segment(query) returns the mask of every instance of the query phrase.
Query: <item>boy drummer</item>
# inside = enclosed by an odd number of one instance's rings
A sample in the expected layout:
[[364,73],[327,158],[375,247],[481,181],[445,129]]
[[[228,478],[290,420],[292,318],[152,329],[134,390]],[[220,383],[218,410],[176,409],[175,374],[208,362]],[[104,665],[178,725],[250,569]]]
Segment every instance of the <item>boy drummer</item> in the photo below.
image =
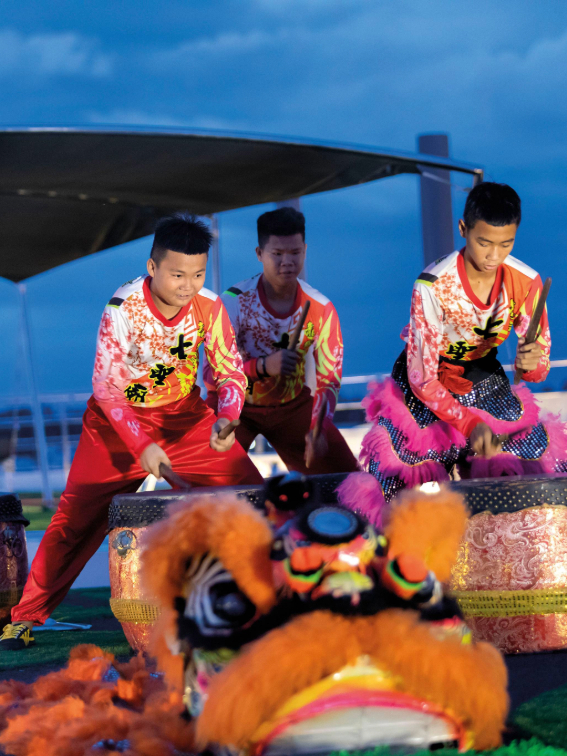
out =
[[[148,274],[122,285],[106,306],[100,323],[93,379],[94,394],[89,400],[83,422],[83,430],[62,498],[36,554],[20,603],[12,611],[12,623],[6,626],[0,642],[0,649],[23,649],[33,643],[32,625],[43,624],[64,597],[88,560],[100,546],[107,532],[109,504],[115,494],[135,491],[148,472],[160,477],[160,463],[166,464],[196,486],[262,483],[262,478],[231,432],[226,440],[219,439],[219,431],[240,415],[247,383],[230,321],[220,298],[203,287],[211,235],[204,224],[187,215],[178,214],[159,221],[147,266]],[[203,401],[195,384],[198,364],[198,348],[203,343],[219,399],[217,418]]]
[[[248,382],[246,400],[235,436],[246,451],[257,435],[262,434],[270,443],[290,470],[313,474],[356,471],[358,465],[346,442],[332,421],[341,383],[343,352],[342,336],[337,312],[329,300],[298,277],[306,260],[305,221],[303,214],[289,207],[262,214],[257,220],[258,236],[257,258],[263,265],[263,272],[227,290],[222,297],[234,327]],[[289,349],[291,338],[307,301],[310,307],[296,350]],[[215,408],[217,398],[209,370],[205,364],[205,378],[209,392],[208,403]],[[324,399],[327,403],[322,431],[314,438],[313,430]],[[309,372],[314,375],[314,394],[308,386]],[[310,465],[306,465],[306,443],[309,447]]]
[[[562,424],[548,418],[542,424],[534,397],[525,385],[513,390],[496,356],[498,347],[507,339],[513,327],[519,338],[514,367],[522,370],[525,382],[543,382],[549,372],[550,337],[547,314],[544,310],[536,343],[526,344],[524,338],[542,289],[541,277],[531,268],[511,255],[521,218],[521,205],[519,195],[509,186],[488,182],[479,184],[470,191],[459,227],[466,246],[431,264],[418,278],[413,289],[409,324],[402,334],[407,345],[393,367],[392,377],[374,387],[365,402],[370,420],[375,424],[363,441],[361,460],[380,482],[386,501],[390,499],[402,488],[426,482],[446,480],[455,463],[467,476],[476,477],[567,471],[567,441]],[[507,440],[506,434],[519,433]]]

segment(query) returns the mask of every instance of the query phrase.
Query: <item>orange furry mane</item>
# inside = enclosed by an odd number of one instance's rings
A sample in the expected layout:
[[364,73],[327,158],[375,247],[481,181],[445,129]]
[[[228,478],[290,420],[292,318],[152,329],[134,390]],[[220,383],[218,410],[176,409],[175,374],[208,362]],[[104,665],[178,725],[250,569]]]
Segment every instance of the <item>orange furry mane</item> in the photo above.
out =
[[417,490],[408,490],[403,492],[392,502],[384,529],[389,545],[389,554],[392,559],[403,552],[420,558],[442,583],[449,580],[452,566],[456,560],[460,542],[464,534],[468,512],[462,497],[445,486],[438,494],[425,494]]
[[204,748],[209,743],[245,746],[262,722],[269,720],[289,697],[367,654],[377,663],[403,679],[402,691],[450,710],[474,735],[474,747],[481,750],[497,747],[500,743],[508,706],[506,687],[507,671],[499,652],[488,644],[462,645],[458,639],[440,640],[410,611],[388,610],[371,617],[346,617],[326,612],[316,612],[296,618],[248,647],[211,681],[205,706],[197,721],[196,734],[197,747]]
[[268,612],[276,602],[276,593],[272,575],[270,552],[273,535],[265,518],[246,500],[227,495],[213,497],[192,495],[189,499],[170,507],[168,517],[152,526],[148,531],[144,543],[141,578],[149,594],[156,596],[161,609],[161,615],[154,629],[151,651],[155,654],[160,669],[164,671],[170,684],[178,688],[181,684],[182,660],[171,651],[169,642],[176,638],[176,616],[174,602],[183,592],[188,558],[208,553],[218,558],[231,574],[240,588],[263,614]]

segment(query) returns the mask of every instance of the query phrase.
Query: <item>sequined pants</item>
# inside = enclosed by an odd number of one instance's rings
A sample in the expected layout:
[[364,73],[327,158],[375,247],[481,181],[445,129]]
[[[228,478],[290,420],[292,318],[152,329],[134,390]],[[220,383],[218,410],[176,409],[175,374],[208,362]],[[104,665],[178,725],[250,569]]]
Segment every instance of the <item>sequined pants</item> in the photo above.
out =
[[[491,375],[477,383],[469,393],[462,395],[451,394],[459,403],[468,408],[474,407],[485,411],[498,420],[521,423],[524,408],[519,398],[513,393],[508,379],[501,365],[497,367]],[[428,461],[442,465],[448,474],[455,465],[463,477],[469,477],[469,466],[467,460],[470,454],[469,442],[461,446],[454,444],[440,451],[431,449],[422,455],[410,450],[407,435],[399,429],[391,418],[379,416],[374,422],[387,430],[393,451],[401,463],[412,467]],[[417,429],[429,428],[440,419],[413,394],[408,380],[406,354],[404,350],[394,365],[391,377],[402,391],[404,405],[410,412]],[[532,462],[539,460],[548,448],[549,438],[544,425],[539,422],[532,426],[531,431],[520,439],[514,439],[504,442],[502,452],[511,454],[520,459]],[[399,475],[387,476],[380,470],[380,459],[375,456],[368,462],[368,469],[380,482],[387,502],[406,485]],[[567,471],[567,466],[564,462],[557,465],[556,470],[560,472]]]

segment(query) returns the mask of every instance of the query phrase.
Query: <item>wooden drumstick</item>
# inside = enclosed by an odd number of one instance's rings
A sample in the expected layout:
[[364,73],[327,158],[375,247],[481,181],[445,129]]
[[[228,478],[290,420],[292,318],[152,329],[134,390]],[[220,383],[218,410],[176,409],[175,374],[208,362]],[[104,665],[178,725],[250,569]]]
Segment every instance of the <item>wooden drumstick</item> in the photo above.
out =
[[318,412],[315,424],[312,431],[310,441],[307,442],[306,467],[309,468],[313,462],[314,456],[314,444],[321,432],[324,420],[327,413],[328,403],[328,399],[326,395],[324,395]]
[[[537,333],[544,310],[546,301],[549,291],[551,285],[552,279],[548,277],[545,282],[534,312],[532,315],[528,329],[525,338],[525,344],[530,344],[535,342],[537,338]],[[522,378],[524,370],[520,369],[516,369],[514,377],[514,385],[518,384]]]
[[503,444],[504,442],[513,440],[521,435],[529,433],[532,431],[533,427],[532,424],[524,427],[510,433],[494,434],[494,432],[492,436],[492,440],[495,445]]
[[159,467],[160,478],[161,477],[174,488],[188,491],[192,488],[191,484],[186,481],[173,471],[171,467],[162,462]]
[[290,339],[288,350],[295,351],[297,347],[301,334],[310,306],[310,300],[307,300],[302,311],[300,319]]
[[219,440],[225,440],[235,428],[239,426],[240,422],[240,419],[235,419],[229,423],[229,424],[219,431],[218,436]]

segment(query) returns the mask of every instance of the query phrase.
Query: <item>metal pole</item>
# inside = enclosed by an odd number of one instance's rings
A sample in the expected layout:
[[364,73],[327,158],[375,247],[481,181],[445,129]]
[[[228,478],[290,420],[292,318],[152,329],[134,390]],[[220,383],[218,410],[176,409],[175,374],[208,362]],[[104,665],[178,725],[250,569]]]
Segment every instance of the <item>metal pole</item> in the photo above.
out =
[[27,292],[25,283],[19,283],[18,287],[20,298],[22,325],[21,331],[24,356],[28,377],[31,396],[31,405],[37,456],[41,473],[42,489],[42,497],[44,505],[54,508],[53,493],[49,481],[47,445],[45,431],[45,427],[34,368],[31,344],[31,334],[27,306]]
[[[427,168],[426,172],[433,177],[421,176],[421,200],[423,251],[426,267],[439,258],[450,254],[454,249],[452,206],[450,179],[450,172],[445,170]],[[420,153],[445,157],[449,157],[449,142],[447,133],[418,135],[418,149]]]
[[212,263],[212,285],[213,291],[217,294],[221,294],[222,290],[221,285],[220,243],[219,238],[219,226],[218,217],[216,214],[211,216],[211,230],[213,237],[211,249]]

